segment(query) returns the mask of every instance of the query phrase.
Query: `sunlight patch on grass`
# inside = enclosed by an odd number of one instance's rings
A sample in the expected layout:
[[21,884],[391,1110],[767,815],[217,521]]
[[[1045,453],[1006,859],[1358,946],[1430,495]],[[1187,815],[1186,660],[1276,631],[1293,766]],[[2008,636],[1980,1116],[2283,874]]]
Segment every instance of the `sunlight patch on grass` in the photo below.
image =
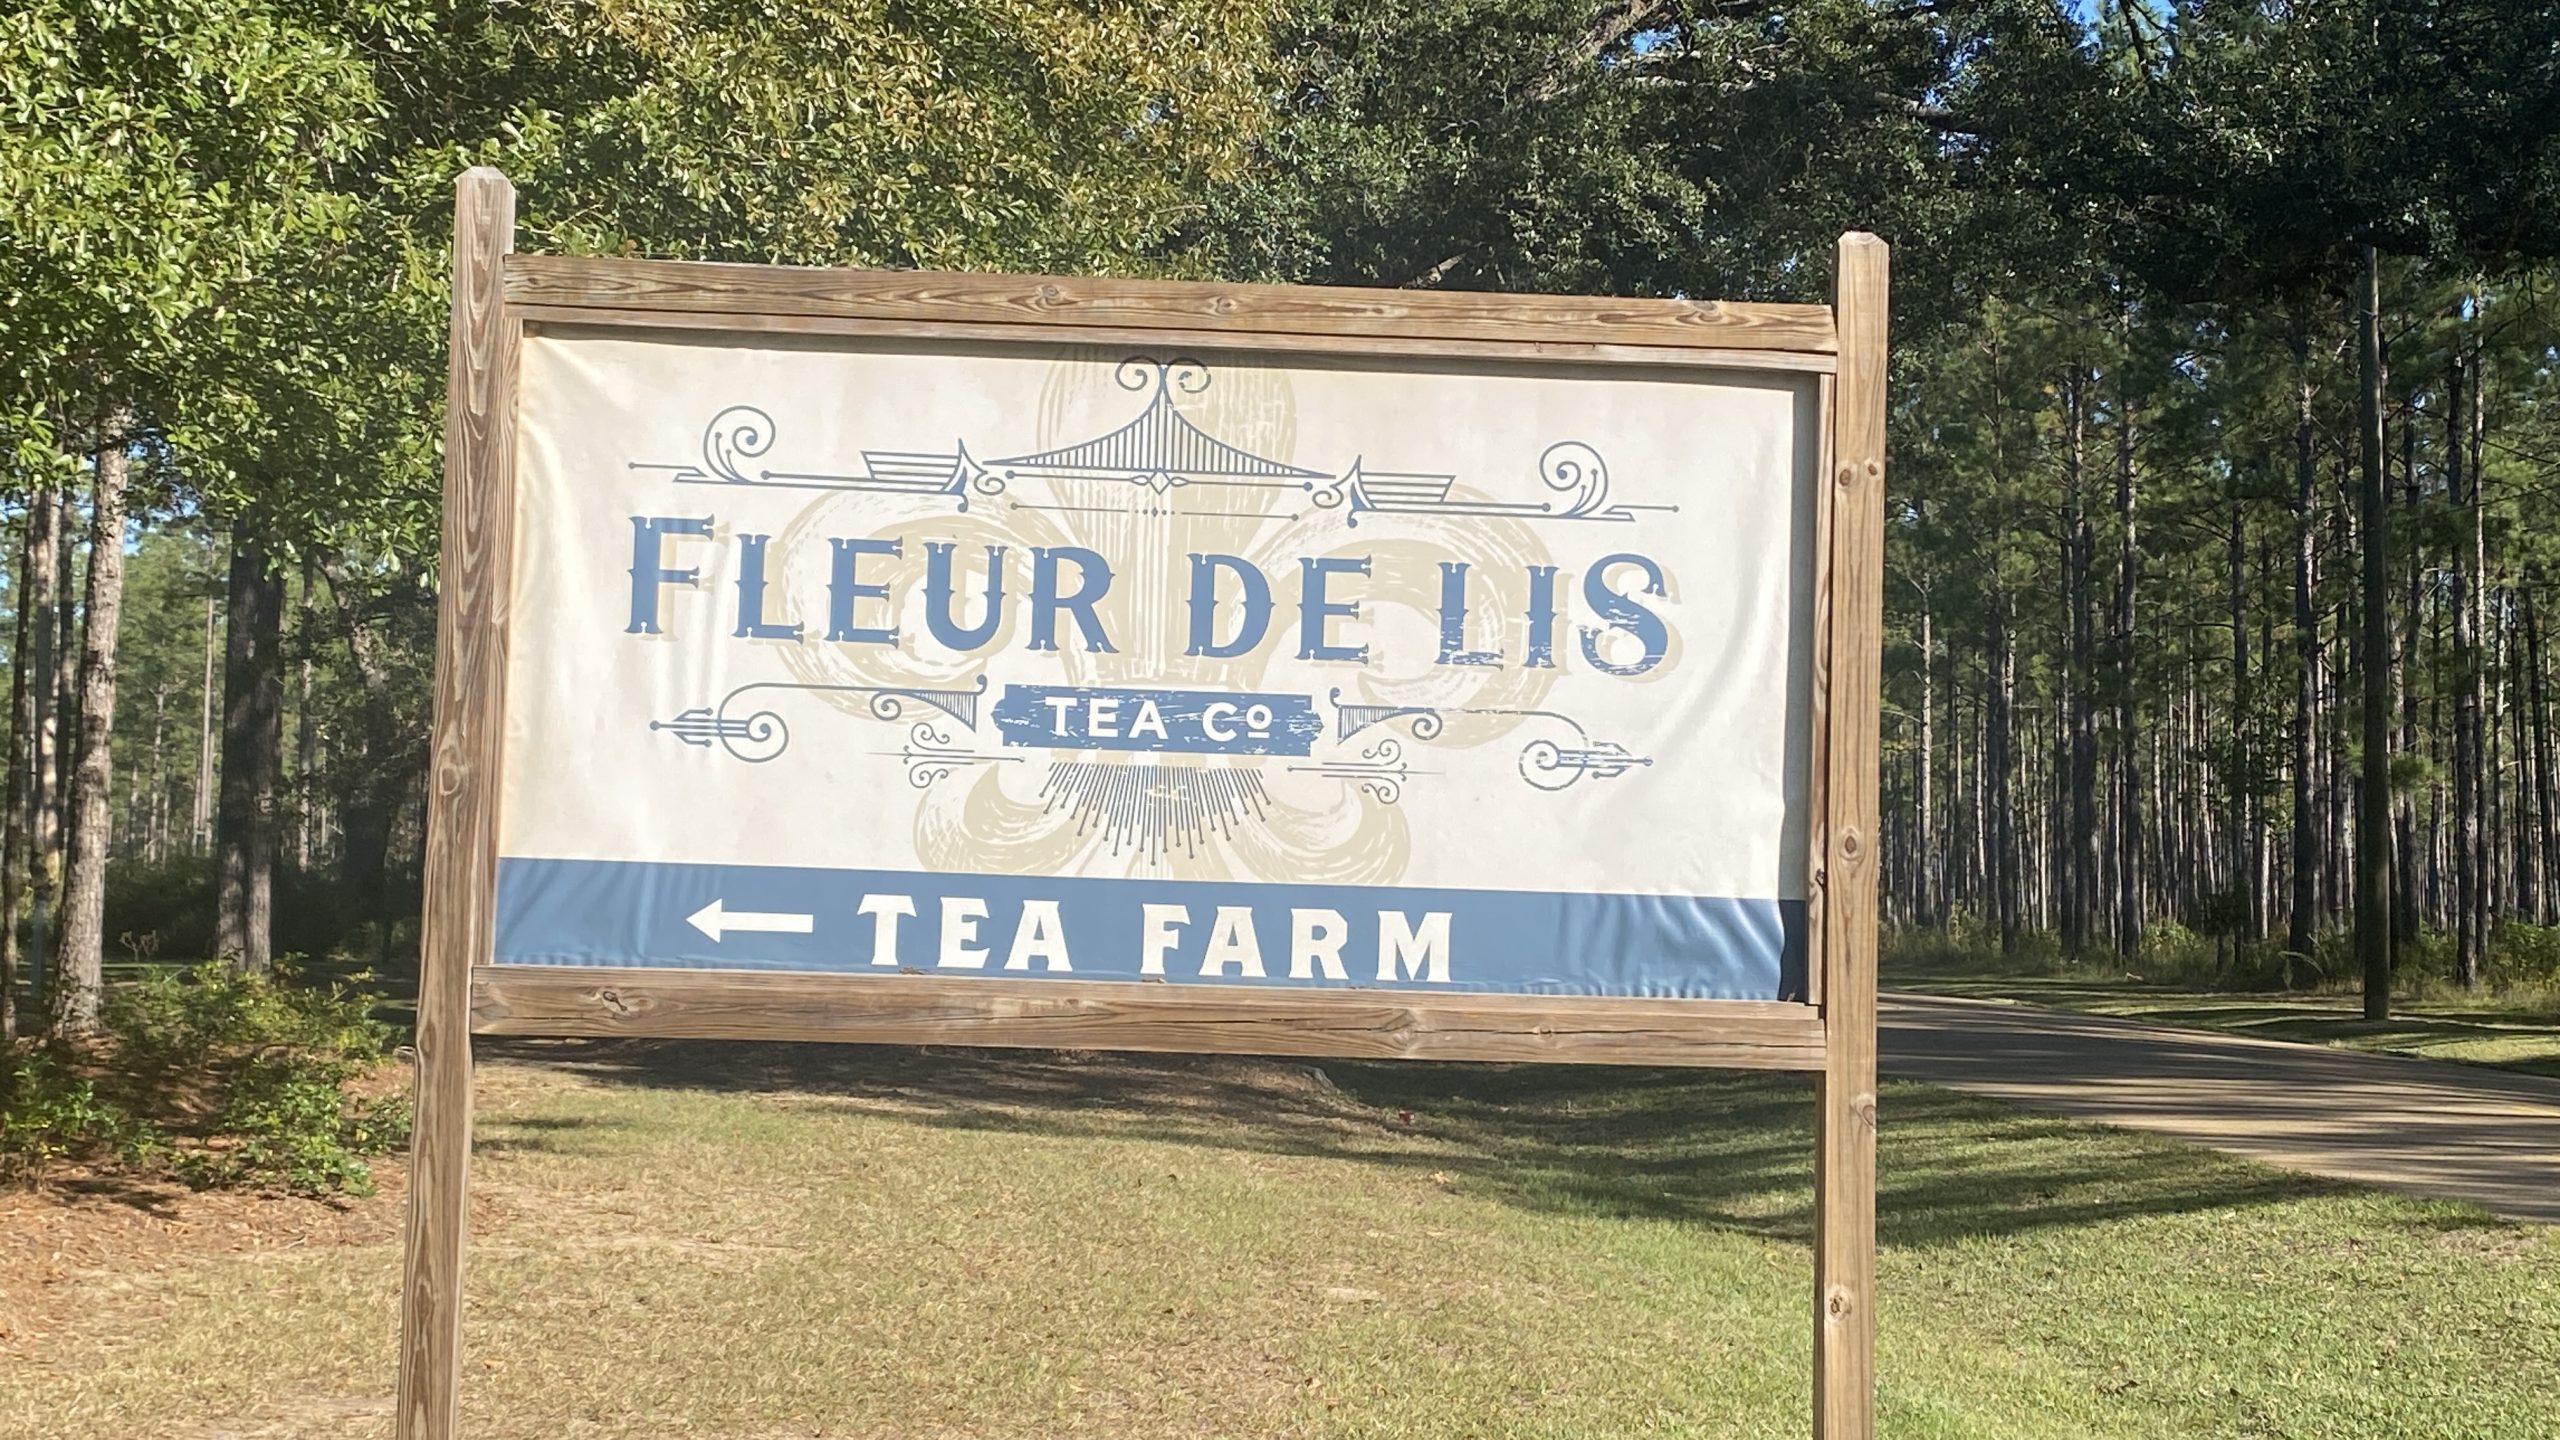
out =
[[2009,1000],[2173,1026],[2222,1030],[2259,1038],[2483,1065],[2560,1078],[2560,1015],[2539,992],[2522,998],[2480,997],[2395,998],[2392,1018],[2378,1023],[2364,1019],[2359,997],[2342,990],[2272,994],[2205,990],[2169,985],[2099,968],[2020,967],[1989,957],[1972,964],[1933,954],[1926,963],[1886,964],[1882,978],[1885,988],[1980,999]]

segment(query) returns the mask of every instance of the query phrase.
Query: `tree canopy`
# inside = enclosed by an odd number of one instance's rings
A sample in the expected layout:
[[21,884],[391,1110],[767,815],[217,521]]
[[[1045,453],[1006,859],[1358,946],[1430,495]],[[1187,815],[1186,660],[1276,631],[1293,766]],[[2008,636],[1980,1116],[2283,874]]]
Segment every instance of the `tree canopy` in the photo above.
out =
[[[343,932],[396,951],[415,851],[452,175],[487,162],[517,179],[530,249],[813,264],[1165,274],[1405,286],[1822,300],[1838,232],[1872,228],[1897,244],[1888,756],[1896,920],[2124,951],[2192,934],[2234,966],[2324,966],[2345,920],[2362,718],[2387,720],[2400,953],[2469,980],[2560,916],[2548,610],[2554,260],[2560,260],[2560,7],[2464,0],[2208,5],[2181,0],[1584,0],[809,3],[805,0],[375,0],[349,7],[266,0],[29,0],[0,17],[0,399],[20,538],[18,670],[80,642],[91,601],[26,553],[40,501],[130,461],[141,504],[129,675],[151,677],[155,740],[122,710],[115,853],[167,862],[234,845],[245,874],[328,880]],[[17,768],[58,804],[43,731],[70,714],[41,675],[24,684]],[[223,727],[218,766],[166,733],[185,676]],[[2380,375],[2361,380],[2354,343],[2368,246],[2381,284]],[[214,770],[272,775],[274,795],[199,825]],[[205,634],[184,585],[225,613],[273,614],[277,645]],[[52,845],[34,825],[6,862],[37,876]],[[2354,682],[2381,666],[2392,713],[2362,711]],[[283,698],[232,721],[228,690],[262,685]],[[2369,535],[2362,483],[2385,486],[2389,538]]]

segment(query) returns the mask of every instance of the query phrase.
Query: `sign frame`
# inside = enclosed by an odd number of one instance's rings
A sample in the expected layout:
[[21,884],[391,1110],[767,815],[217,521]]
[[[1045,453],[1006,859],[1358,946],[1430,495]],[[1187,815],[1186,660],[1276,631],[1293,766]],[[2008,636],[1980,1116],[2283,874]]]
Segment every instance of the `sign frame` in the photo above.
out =
[[[514,186],[497,170],[477,166],[457,179],[439,605],[416,1026],[416,1100],[406,1227],[396,1430],[400,1440],[451,1440],[457,1433],[474,1035],[693,1038],[1109,1049],[1387,1059],[1590,1063],[1794,1070],[1816,1077],[1813,1434],[1820,1440],[1869,1440],[1873,1433],[1876,951],[1888,248],[1873,235],[1841,237],[1831,306],[825,269],[514,254]],[[518,353],[527,328],[1167,345],[1298,355],[1444,358],[1797,374],[1818,385],[1807,825],[1807,999],[1764,1001],[1382,991],[1237,991],[1108,981],[966,979],[492,965],[513,537]]]

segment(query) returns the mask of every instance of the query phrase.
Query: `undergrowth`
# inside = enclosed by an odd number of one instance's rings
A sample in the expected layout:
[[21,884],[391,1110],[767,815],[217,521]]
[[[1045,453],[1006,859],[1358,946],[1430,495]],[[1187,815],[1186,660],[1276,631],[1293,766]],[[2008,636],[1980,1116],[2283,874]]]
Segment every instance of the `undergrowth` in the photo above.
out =
[[368,1193],[372,1184],[368,1158],[405,1144],[409,1126],[406,1094],[365,1095],[361,1086],[386,1056],[392,1031],[369,1017],[369,997],[347,986],[300,983],[287,966],[264,975],[209,961],[192,969],[151,976],[111,991],[96,1036],[20,1043],[0,1069],[0,1179],[27,1180],[64,1164],[170,1176],[197,1187],[261,1187],[307,1194]]

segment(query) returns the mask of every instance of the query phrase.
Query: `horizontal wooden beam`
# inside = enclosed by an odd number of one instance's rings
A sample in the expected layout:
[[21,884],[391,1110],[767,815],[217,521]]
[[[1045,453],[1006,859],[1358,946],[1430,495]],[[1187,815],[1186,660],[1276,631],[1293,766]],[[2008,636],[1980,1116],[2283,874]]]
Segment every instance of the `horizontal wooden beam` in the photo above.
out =
[[536,331],[559,327],[809,335],[990,344],[1073,344],[1166,351],[1309,354],[1352,358],[1445,359],[1532,364],[1604,364],[1635,367],[1829,374],[1837,368],[1834,354],[1807,351],[1603,344],[1554,340],[1522,341],[1358,336],[1326,337],[1247,331],[1160,329],[1080,324],[1008,324],[791,315],[760,315],[528,304],[512,306],[510,313]]
[[1820,1069],[1825,1044],[1818,1009],[1797,1003],[1502,995],[1415,996],[1412,992],[1250,990],[1118,982],[959,980],[932,977],[482,965],[473,976],[473,1029],[490,1035],[683,1038],[1102,1049],[1354,1058]]
[[1513,345],[1602,345],[1833,354],[1838,342],[1829,306],[1461,292],[806,268],[591,257],[520,255],[508,259],[505,295],[510,305],[748,317],[812,317],[1008,326],[1090,326],[1122,331],[1286,335],[1337,340],[1470,340]]

